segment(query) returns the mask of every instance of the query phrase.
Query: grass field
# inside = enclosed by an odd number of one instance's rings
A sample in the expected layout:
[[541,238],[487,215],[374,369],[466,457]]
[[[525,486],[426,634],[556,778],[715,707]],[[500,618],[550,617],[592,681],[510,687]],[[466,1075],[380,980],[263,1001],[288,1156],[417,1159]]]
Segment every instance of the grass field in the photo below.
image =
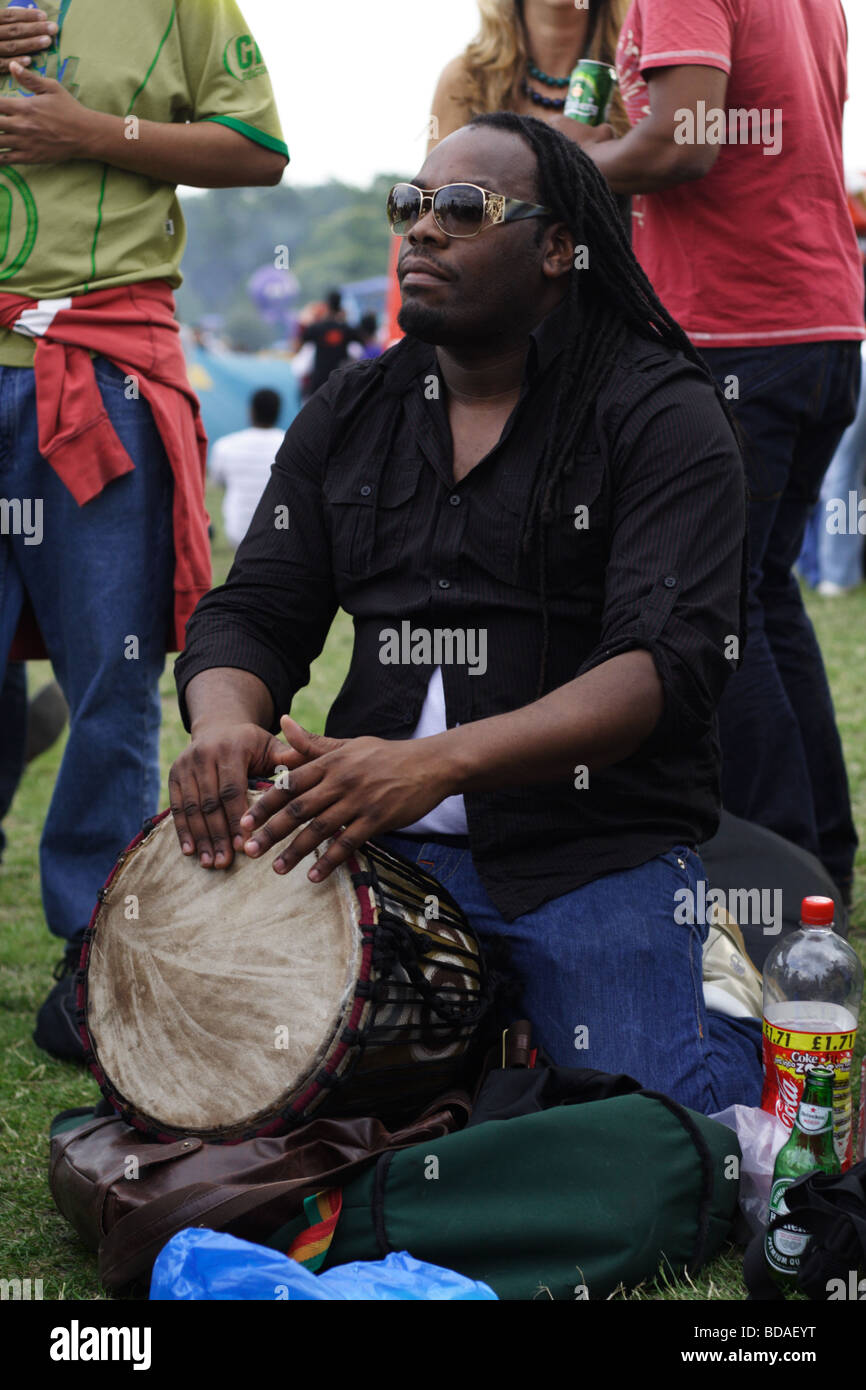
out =
[[[93,1103],[99,1096],[94,1080],[77,1068],[52,1060],[38,1050],[30,1039],[35,1013],[49,986],[51,969],[62,953],[42,918],[37,869],[38,840],[63,749],[59,743],[28,769],[6,827],[10,844],[0,872],[0,1277],[42,1279],[45,1299],[104,1299],[96,1274],[95,1261],[55,1209],[47,1185],[48,1126],[60,1109]],[[866,586],[850,597],[828,601],[809,597],[809,607],[824,651],[846,750],[858,828],[866,841]],[[351,648],[351,627],[342,614],[313,673],[309,687],[298,697],[293,713],[311,729],[320,730],[329,704],[344,676]],[[743,1299],[739,1253],[733,1246],[692,1282],[672,1283],[662,1278],[622,1297],[637,1299]],[[162,682],[164,718],[161,752],[164,775],[187,740],[177,713],[170,662]],[[851,938],[866,961],[866,852],[861,849]],[[231,555],[219,534],[213,551],[216,577],[225,574]],[[28,669],[32,692],[51,676],[48,665],[34,664]],[[211,514],[218,518],[217,498],[211,498]],[[858,1055],[862,1055],[865,1028],[861,1028]]]

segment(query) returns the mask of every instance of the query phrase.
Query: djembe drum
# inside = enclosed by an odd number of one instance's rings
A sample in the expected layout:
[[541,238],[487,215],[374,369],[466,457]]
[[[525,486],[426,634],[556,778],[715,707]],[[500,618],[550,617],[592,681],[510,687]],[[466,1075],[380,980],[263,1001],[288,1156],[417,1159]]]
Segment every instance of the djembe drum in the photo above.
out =
[[486,975],[477,938],[459,908],[435,879],[371,842],[321,884],[305,877],[315,854],[282,877],[269,868],[281,845],[254,860],[240,854],[228,870],[207,870],[181,853],[168,812],[149,824],[121,856],[101,895],[86,936],[79,979],[79,1018],[89,1062],[103,1091],[126,1121],[159,1139],[193,1135],[218,1143],[283,1133],[314,1115],[375,1115],[388,1123],[410,1118],[461,1078],[488,1004]]

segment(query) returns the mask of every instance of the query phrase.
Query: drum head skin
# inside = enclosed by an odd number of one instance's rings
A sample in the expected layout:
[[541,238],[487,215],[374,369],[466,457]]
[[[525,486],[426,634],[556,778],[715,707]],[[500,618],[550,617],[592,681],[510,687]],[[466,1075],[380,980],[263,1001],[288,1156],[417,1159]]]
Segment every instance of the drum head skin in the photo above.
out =
[[311,856],[287,875],[275,875],[271,866],[284,842],[256,860],[237,853],[229,870],[208,870],[180,852],[172,819],[166,816],[141,843],[132,845],[109,882],[94,920],[86,976],[86,1021],[97,1070],[109,1081],[111,1094],[141,1126],[167,1135],[192,1133],[222,1141],[244,1138],[272,1118],[320,1067],[355,989],[361,952],[360,909],[348,870],[313,885],[306,876],[316,856]]

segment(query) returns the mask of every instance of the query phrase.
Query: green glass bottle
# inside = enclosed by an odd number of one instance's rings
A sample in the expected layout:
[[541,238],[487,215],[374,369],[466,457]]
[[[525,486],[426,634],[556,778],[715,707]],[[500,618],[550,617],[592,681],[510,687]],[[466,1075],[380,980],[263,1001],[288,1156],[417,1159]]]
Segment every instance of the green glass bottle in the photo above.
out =
[[[774,1169],[769,1206],[769,1220],[789,1214],[784,1195],[791,1184],[817,1169],[829,1173],[839,1173],[840,1167],[833,1140],[833,1091],[834,1071],[832,1067],[815,1066],[807,1072],[803,1091],[790,1137],[778,1153]],[[793,1221],[765,1235],[765,1256],[774,1278],[785,1287],[794,1289],[801,1258],[809,1238],[809,1233]]]

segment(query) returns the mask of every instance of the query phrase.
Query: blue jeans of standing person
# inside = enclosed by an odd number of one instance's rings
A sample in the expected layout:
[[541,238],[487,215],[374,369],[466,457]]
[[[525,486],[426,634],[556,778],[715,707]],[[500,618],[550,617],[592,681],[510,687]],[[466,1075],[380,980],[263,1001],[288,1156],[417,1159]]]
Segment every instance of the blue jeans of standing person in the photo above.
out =
[[107,412],[135,466],[81,508],[38,449],[34,371],[0,366],[0,496],[29,503],[21,514],[30,518],[30,536],[8,524],[0,536],[0,681],[25,597],[29,598],[57,678],[70,708],[69,736],[41,839],[40,862],[44,912],[51,932],[68,939],[87,925],[98,893],[119,853],[158,807],[160,787],[158,750],[161,711],[158,684],[163,667],[173,599],[172,473],[146,400],[127,398],[124,375],[105,359],[95,358],[94,369]]
[[0,860],[5,850],[6,837],[3,827],[3,822],[11,806],[24,769],[28,714],[28,701],[26,667],[23,662],[8,662],[0,691]]
[[381,837],[383,843],[432,874],[457,902],[481,939],[505,939],[522,992],[516,1016],[530,1019],[535,1039],[557,1064],[630,1074],[647,1088],[659,1090],[692,1108],[710,1115],[734,1103],[758,1106],[762,1089],[761,1026],[757,1019],[735,1019],[705,1009],[702,985],[702,946],[707,934],[706,924],[678,924],[674,919],[678,890],[688,889],[695,895],[704,871],[695,850],[679,847],[634,869],[608,874],[507,923],[492,903],[476,871],[469,850],[392,835]]
[[701,350],[720,386],[737,377],[739,398],[730,402],[741,433],[749,492],[750,579],[748,601],[748,634],[742,667],[730,679],[719,706],[723,802],[727,810],[771,829],[818,856],[845,895],[849,894],[857,843],[842,747],[820,648],[805,609],[793,570],[826,470],[848,425],[854,419],[860,384],[860,345],[856,342],[831,342],[790,346]]
[[[853,588],[863,580],[864,532],[859,529],[860,519],[857,502],[863,495],[863,485],[866,474],[866,372],[863,372],[856,418],[844,435],[829,467],[822,486],[818,530],[818,565],[820,579],[832,582],[843,588]],[[838,532],[829,525],[834,511],[828,513],[827,504],[835,499],[843,499],[849,527]],[[849,509],[850,493],[856,494],[857,503]],[[866,518],[863,522],[866,531]]]
[[[863,558],[866,518],[860,519],[858,505],[863,496],[866,477],[866,372],[863,372],[856,418],[846,431],[826,472],[818,504],[808,522],[797,568],[814,588],[823,580],[845,589],[855,588],[863,579]],[[842,499],[849,525],[839,530],[834,516],[838,508],[827,505]],[[856,494],[857,503],[852,509],[849,505],[851,493]]]

